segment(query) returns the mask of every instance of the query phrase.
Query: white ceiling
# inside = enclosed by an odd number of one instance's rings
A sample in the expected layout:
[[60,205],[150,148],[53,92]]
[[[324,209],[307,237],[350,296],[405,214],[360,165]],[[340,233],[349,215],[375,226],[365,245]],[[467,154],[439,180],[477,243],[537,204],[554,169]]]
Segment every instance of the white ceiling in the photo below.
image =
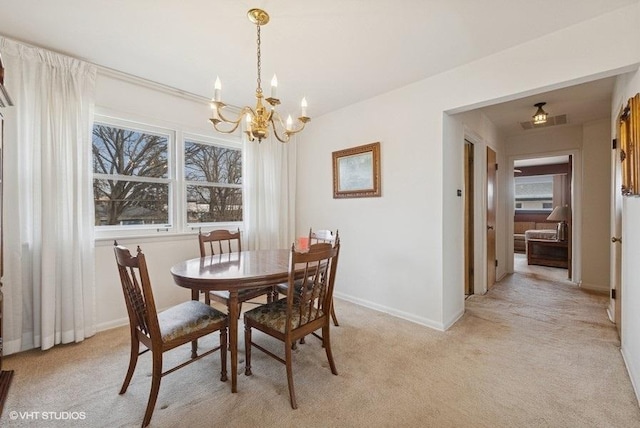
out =
[[543,108],[550,116],[567,115],[567,125],[578,124],[611,116],[611,98],[614,85],[615,77],[612,77],[527,97],[520,99],[483,108],[481,110],[501,131],[504,135],[509,136],[524,132],[537,132],[538,129],[524,131],[519,122],[531,121],[537,109],[534,105],[539,102],[547,102]]
[[[223,83],[222,100],[237,105],[252,104],[256,80],[256,27],[246,19],[246,12],[253,7],[263,8],[271,15],[271,22],[262,28],[262,77],[266,93],[272,74],[277,72],[279,83],[278,96],[283,101],[282,112],[296,114],[301,97],[307,96],[310,117],[317,116],[419,80],[493,53],[633,3],[639,0],[426,0],[326,0],[318,1],[282,0],[57,0],[0,0],[0,35],[74,56],[99,65],[170,86],[194,94],[211,98],[215,77],[219,76]],[[571,120],[596,114],[596,108],[581,100],[582,110],[567,97],[598,97],[597,112],[611,87],[609,82],[587,87],[590,92],[555,92],[544,97],[550,114],[568,114]],[[498,105],[485,109],[490,118],[506,129],[519,121],[528,120],[539,97],[533,97],[501,109]]]

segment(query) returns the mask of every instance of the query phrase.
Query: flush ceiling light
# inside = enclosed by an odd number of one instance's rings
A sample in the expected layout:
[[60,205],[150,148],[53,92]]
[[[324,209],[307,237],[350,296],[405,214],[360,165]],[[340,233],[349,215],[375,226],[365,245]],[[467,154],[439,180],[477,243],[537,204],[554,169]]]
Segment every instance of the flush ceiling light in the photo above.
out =
[[548,113],[545,112],[542,107],[546,104],[545,102],[541,102],[534,105],[537,109],[537,110],[533,117],[533,123],[537,125],[539,124],[543,124],[547,122]]
[[[275,74],[271,82],[271,96],[265,99],[261,86],[261,27],[269,22],[269,15],[261,9],[251,9],[247,14],[250,21],[257,26],[257,87],[255,91],[256,104],[254,108],[247,106],[241,108],[239,113],[233,118],[229,118],[224,115],[223,110],[226,106],[220,99],[221,85],[219,78],[215,80],[214,97],[212,101],[213,116],[210,120],[216,130],[222,133],[232,133],[240,126],[241,122],[245,122],[245,133],[250,141],[258,140],[260,142],[268,137],[270,127],[276,138],[283,143],[288,142],[291,136],[303,130],[305,125],[311,120],[307,115],[307,103],[304,97],[301,103],[301,112],[295,124],[290,115],[284,122],[276,110],[276,106],[280,104],[280,100],[276,96],[277,80]],[[226,129],[222,128],[221,124],[227,124]],[[263,104],[263,98],[267,104]]]

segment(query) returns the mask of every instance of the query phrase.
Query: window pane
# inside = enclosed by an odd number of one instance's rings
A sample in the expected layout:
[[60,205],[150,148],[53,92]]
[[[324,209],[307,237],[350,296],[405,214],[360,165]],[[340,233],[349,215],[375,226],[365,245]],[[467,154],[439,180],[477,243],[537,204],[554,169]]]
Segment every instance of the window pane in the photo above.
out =
[[530,176],[526,177],[515,177],[515,203],[517,209],[528,210],[551,210],[553,203],[553,176]]
[[166,136],[152,134],[147,132],[137,131],[95,124],[93,128],[93,173],[166,178],[168,174],[167,162],[168,140]]
[[95,226],[114,225],[134,225],[169,224],[168,210],[169,198],[169,184],[157,183],[148,183],[132,181],[118,180],[94,179]]
[[241,151],[223,147],[202,144],[186,141],[185,144],[185,178],[189,181],[199,181],[212,183],[229,184],[242,184],[242,164]]
[[187,223],[223,222],[228,221],[242,221],[242,190],[239,188],[235,188],[212,186],[199,186],[189,185],[187,188]]

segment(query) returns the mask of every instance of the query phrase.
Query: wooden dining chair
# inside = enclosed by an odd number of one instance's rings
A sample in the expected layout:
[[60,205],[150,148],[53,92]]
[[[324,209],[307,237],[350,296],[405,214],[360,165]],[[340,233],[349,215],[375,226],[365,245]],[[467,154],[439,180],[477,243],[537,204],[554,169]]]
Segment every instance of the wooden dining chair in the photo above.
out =
[[[238,252],[242,251],[240,230],[233,232],[226,230],[215,230],[208,233],[198,232],[200,254],[202,258],[208,255],[215,255],[237,251]],[[274,286],[265,287],[250,289],[243,289],[238,292],[238,318],[242,307],[242,303],[263,295],[267,295],[267,302],[271,301],[274,294]],[[230,301],[229,298],[229,291],[224,290],[220,291],[216,291],[205,292],[205,303],[210,304],[211,299],[225,305],[228,309]]]
[[[315,233],[310,227],[308,238],[308,245],[325,242],[328,243],[334,243],[339,234],[337,229],[335,234],[329,230],[317,230]],[[286,295],[287,293],[288,283],[282,283],[275,286],[277,291],[277,292],[281,294]],[[335,326],[339,326],[338,320],[335,312],[335,308],[332,303],[331,310],[331,315],[333,322]],[[300,288],[301,284],[301,279],[296,282],[296,287]],[[304,343],[304,339],[302,339],[301,343]]]
[[[139,355],[151,351],[152,355],[152,376],[150,393],[142,425],[144,427],[149,424],[153,413],[162,377],[220,349],[221,353],[221,381],[227,381],[226,361],[227,353],[227,330],[228,320],[227,315],[201,302],[192,300],[179,304],[161,312],[157,313],[145,257],[138,246],[137,256],[132,256],[129,249],[114,242],[114,251],[129,319],[131,338],[131,346],[129,367],[119,394],[125,393],[132,378]],[[163,353],[190,342],[192,343],[191,359],[163,372]],[[198,355],[196,342],[198,338],[217,331],[220,333],[220,345]],[[147,348],[140,352],[140,342]]]
[[[331,371],[334,375],[338,375],[333,358],[330,339],[330,313],[340,246],[339,238],[336,237],[335,243],[319,243],[311,245],[308,251],[299,252],[292,246],[289,266],[287,295],[285,299],[274,301],[248,311],[244,313],[245,335],[245,375],[251,375],[251,350],[253,346],[286,365],[286,371],[291,405],[295,410],[297,406],[294,388],[292,368],[292,346],[299,339],[322,328],[323,344]],[[252,332],[253,328],[284,342],[284,359],[252,341]],[[303,284],[301,288],[295,288],[296,276],[302,272]]]

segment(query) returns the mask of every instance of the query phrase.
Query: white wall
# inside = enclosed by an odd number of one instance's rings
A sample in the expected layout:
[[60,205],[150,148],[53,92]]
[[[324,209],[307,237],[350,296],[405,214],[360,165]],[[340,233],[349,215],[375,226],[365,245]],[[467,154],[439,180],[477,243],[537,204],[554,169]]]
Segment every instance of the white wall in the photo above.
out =
[[[640,305],[640,265],[638,261],[640,257],[640,230],[638,220],[640,216],[640,197],[624,197],[622,211],[622,283],[621,302],[621,351],[628,369],[629,374],[637,396],[640,401],[640,313],[638,309]],[[627,100],[640,91],[640,71],[619,77],[617,80],[612,105],[612,121],[614,127],[621,108],[627,105]],[[615,127],[611,132],[615,138]],[[612,303],[610,311],[616,306]]]
[[584,124],[582,151],[583,169],[582,192],[582,258],[581,287],[592,289],[608,293],[610,286],[610,250],[611,246],[610,237],[610,206],[612,186],[611,181],[611,139],[610,118]]
[[[495,126],[487,117],[478,110],[473,110],[468,112],[452,115],[445,115],[445,123],[449,123],[445,131],[452,141],[460,141],[458,146],[452,145],[451,156],[445,163],[457,169],[463,174],[464,166],[461,159],[455,159],[463,150],[462,145],[465,139],[473,143],[474,149],[474,294],[484,294],[488,288],[487,280],[486,233],[487,183],[486,177],[487,163],[487,147],[496,151],[498,167],[497,183],[504,182],[502,177],[506,172],[504,143]],[[497,228],[496,233],[496,257],[498,264],[496,271],[496,279],[500,279],[506,275],[506,242],[504,228]],[[497,206],[496,221],[498,225],[505,223],[506,210],[504,208],[505,195],[504,186],[497,186],[496,202]],[[444,292],[456,293],[456,300],[462,299],[457,288],[452,287]],[[463,226],[459,226],[453,233],[463,233]],[[461,302],[458,309],[464,308]],[[465,248],[458,248],[461,253]],[[464,281],[463,277],[458,281]],[[444,235],[449,236],[449,232]]]
[[[336,295],[437,328],[446,328],[461,312],[461,267],[460,250],[463,246],[461,227],[462,204],[455,191],[463,186],[461,167],[462,152],[458,132],[450,132],[450,124],[443,119],[443,112],[458,113],[486,105],[620,73],[640,62],[639,30],[640,5],[635,4],[433,77],[314,119],[299,142],[298,162],[297,229],[299,233],[311,227],[339,228],[343,241]],[[331,199],[331,152],[379,140],[382,146],[382,197],[367,199]]]
[[640,313],[638,309],[640,305],[640,264],[637,259],[640,253],[640,197],[626,197],[623,201],[623,228],[622,243],[623,247],[622,260],[622,296],[621,309],[622,313],[621,350],[633,385],[636,393],[636,397],[640,400]]

